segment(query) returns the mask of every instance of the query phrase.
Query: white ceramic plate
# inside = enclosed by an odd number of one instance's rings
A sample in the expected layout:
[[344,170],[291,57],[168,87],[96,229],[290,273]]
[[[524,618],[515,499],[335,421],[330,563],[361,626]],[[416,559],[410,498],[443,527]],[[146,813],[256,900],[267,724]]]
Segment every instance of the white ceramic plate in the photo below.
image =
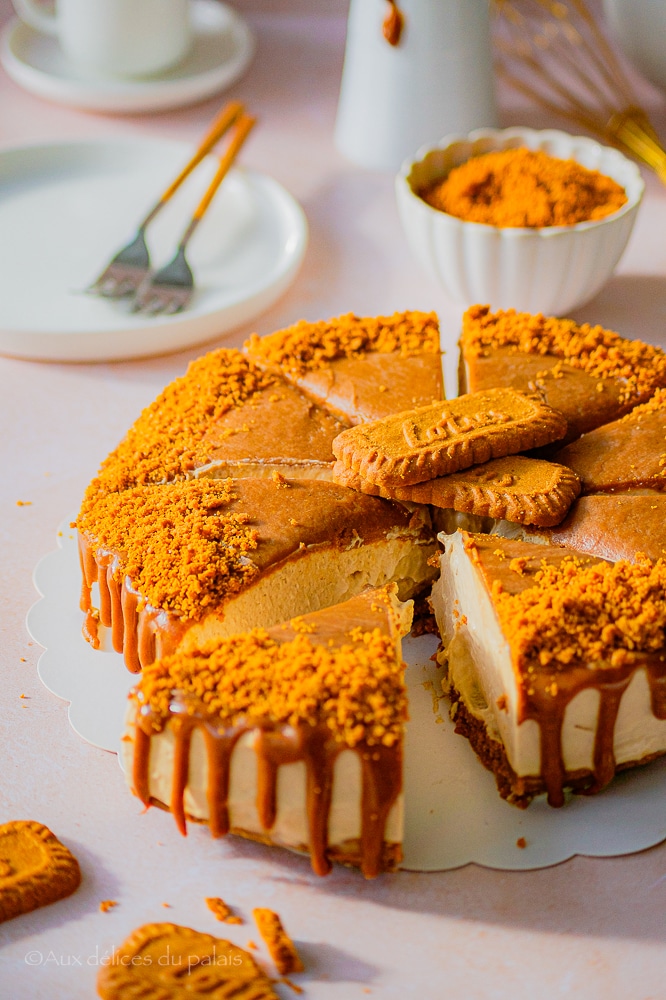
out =
[[[288,192],[267,175],[238,168],[229,172],[189,246],[188,256],[198,288],[188,309],[173,316],[149,317],[131,313],[127,304],[84,294],[109,258],[133,236],[138,222],[192,154],[192,147],[180,143],[128,140],[70,142],[0,149],[0,272],[3,290],[0,299],[0,353],[35,359],[76,361],[124,359],[163,353],[208,340],[246,322],[270,306],[294,279],[307,245],[307,223],[302,209]],[[217,158],[211,155],[202,163],[155,220],[146,233],[154,267],[170,260],[186,223],[215,170]]]
[[[526,870],[552,865],[575,855],[612,856],[639,851],[661,842],[666,836],[666,758],[619,776],[603,794],[592,798],[574,797],[563,809],[551,809],[542,797],[525,810],[514,808],[498,797],[493,776],[481,766],[465,739],[455,735],[443,701],[432,697],[438,686],[437,669],[429,659],[437,644],[431,635],[404,641],[410,709],[405,749],[405,870],[430,871],[450,869],[472,862],[499,869]],[[81,582],[75,533],[65,521],[59,532],[58,549],[41,559],[33,578],[42,598],[29,612],[27,623],[32,637],[46,648],[39,662],[39,676],[49,691],[70,702],[69,717],[72,727],[85,741],[117,753],[123,725],[127,693],[136,678],[126,670],[121,656],[111,651],[94,651],[81,636],[82,615],[77,609]],[[525,838],[526,848],[517,847],[518,838]]]
[[66,58],[55,37],[42,34],[18,19],[13,19],[4,30],[0,44],[0,60],[8,75],[23,88],[43,98],[85,110],[126,113],[147,112],[186,105],[203,99],[231,85],[248,67],[255,50],[254,36],[246,23],[232,8],[215,0],[192,0],[193,43],[190,53],[181,63],[159,75],[134,80],[113,80],[89,76]]

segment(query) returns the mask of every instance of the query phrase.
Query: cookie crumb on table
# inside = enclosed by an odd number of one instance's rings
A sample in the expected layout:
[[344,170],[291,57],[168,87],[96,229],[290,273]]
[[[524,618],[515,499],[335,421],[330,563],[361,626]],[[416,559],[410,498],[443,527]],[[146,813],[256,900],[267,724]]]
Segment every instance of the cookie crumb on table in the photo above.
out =
[[269,909],[261,908],[254,908],[253,915],[258,929],[281,976],[303,971],[304,967],[293,942],[285,930],[278,914]]

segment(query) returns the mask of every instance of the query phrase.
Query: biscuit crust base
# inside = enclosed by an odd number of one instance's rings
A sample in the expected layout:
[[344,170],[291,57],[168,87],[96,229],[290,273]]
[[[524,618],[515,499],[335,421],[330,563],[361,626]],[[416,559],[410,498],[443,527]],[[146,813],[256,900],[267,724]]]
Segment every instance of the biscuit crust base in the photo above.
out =
[[[541,776],[518,776],[510,764],[503,745],[489,735],[483,722],[469,710],[456,688],[449,686],[447,692],[451,702],[451,717],[454,722],[454,733],[466,737],[482,765],[494,774],[498,791],[503,799],[519,808],[527,808],[532,800],[548,790]],[[581,769],[567,772],[565,787],[575,793],[584,794],[594,781],[592,771]],[[635,761],[629,761],[616,764],[616,774],[624,770],[647,764],[664,755],[655,752]]]

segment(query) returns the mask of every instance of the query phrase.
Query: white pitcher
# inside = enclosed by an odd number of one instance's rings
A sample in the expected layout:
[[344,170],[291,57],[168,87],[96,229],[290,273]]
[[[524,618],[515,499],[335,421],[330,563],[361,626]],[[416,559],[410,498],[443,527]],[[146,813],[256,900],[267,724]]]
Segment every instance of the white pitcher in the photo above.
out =
[[403,16],[403,27],[397,44],[390,44],[383,34],[383,24],[392,11],[388,0],[350,0],[345,58],[335,132],[336,147],[351,160],[367,168],[394,171],[424,143],[435,142],[450,131],[466,133],[478,127],[497,125],[489,19],[489,0],[397,0],[396,7]]

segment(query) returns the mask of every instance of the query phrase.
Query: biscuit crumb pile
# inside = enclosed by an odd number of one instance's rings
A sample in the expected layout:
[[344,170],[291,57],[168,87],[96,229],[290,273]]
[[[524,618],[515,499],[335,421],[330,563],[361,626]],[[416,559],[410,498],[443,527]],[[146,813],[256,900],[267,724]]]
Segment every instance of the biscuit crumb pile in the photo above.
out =
[[614,180],[596,170],[588,169],[574,160],[554,157],[541,150],[530,150],[522,147],[491,152],[471,158],[459,166],[453,168],[444,180],[438,180],[419,194],[433,208],[466,221],[501,227],[536,228],[573,225],[581,222],[599,220],[619,210],[628,201],[624,188]]
[[229,480],[197,480],[184,483],[173,483],[167,490],[157,486],[136,487],[118,494],[104,495],[84,503],[77,522],[78,529],[94,538],[96,547],[119,553],[114,574],[119,581],[127,576],[149,606],[166,610],[183,620],[199,620],[211,605],[238,591],[260,571],[251,560],[251,554],[257,546],[257,532],[247,524],[247,515],[224,510],[236,499]]
[[135,693],[143,707],[142,718],[149,719],[154,731],[160,731],[169,720],[174,689],[191,713],[203,710],[227,727],[240,724],[250,728],[270,722],[277,725],[326,724],[334,738],[354,748],[362,739],[371,745],[394,746],[400,739],[407,712],[402,663],[397,659],[394,642],[379,629],[365,632],[356,641],[335,649],[314,644],[306,634],[300,634],[290,641],[279,645],[265,630],[257,628],[250,632],[205,643],[199,649],[166,656],[144,670]]
[[233,914],[231,909],[220,897],[207,897],[205,901],[209,909],[213,914],[217,920],[229,924],[243,924],[242,918]]
[[590,669],[621,666],[631,653],[655,654],[663,650],[666,625],[666,560],[653,561],[639,554],[635,563],[622,560],[613,564],[602,562],[584,565],[577,557],[565,558],[559,566],[546,565],[534,575],[534,585],[514,595],[494,588],[497,612],[516,664],[529,669],[565,670],[571,665],[584,664]]
[[579,325],[572,320],[518,312],[513,309],[491,313],[489,306],[477,305],[467,310],[463,317],[461,346],[468,357],[484,356],[489,349],[514,348],[521,353],[536,355],[554,355],[564,360],[569,366],[583,371],[594,378],[618,380],[624,388],[619,401],[640,400],[652,395],[657,388],[666,386],[666,354],[660,349],[637,340],[629,340],[598,325],[583,324]]
[[387,317],[360,318],[351,313],[332,320],[313,323],[302,321],[286,329],[262,338],[254,334],[247,343],[248,350],[257,361],[283,370],[291,375],[301,375],[310,370],[324,367],[337,358],[357,356],[367,351],[386,353],[399,352],[404,358],[422,353],[440,353],[438,318],[435,313],[406,312]]

